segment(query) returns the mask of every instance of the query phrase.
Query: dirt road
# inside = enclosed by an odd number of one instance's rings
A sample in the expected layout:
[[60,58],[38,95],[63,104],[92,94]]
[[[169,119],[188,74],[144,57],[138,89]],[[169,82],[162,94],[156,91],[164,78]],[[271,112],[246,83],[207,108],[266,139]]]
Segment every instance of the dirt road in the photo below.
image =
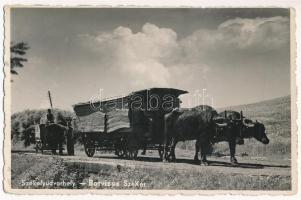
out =
[[201,166],[195,163],[192,158],[182,157],[178,157],[176,163],[164,163],[158,158],[150,156],[139,156],[138,160],[131,160],[121,159],[111,154],[98,154],[91,158],[84,155],[70,156],[63,156],[64,161],[68,163],[72,163],[83,166],[90,166],[91,169],[97,170],[97,166],[106,165],[116,166],[118,165],[126,167],[137,168],[141,168],[156,169],[184,171],[190,170],[201,171],[199,170],[206,171],[215,172],[234,175],[235,174],[239,174],[253,176],[269,176],[273,175],[286,176],[291,176],[291,169],[290,165],[286,165],[284,160],[276,161],[262,160],[238,157],[237,158],[239,161],[239,165],[235,166],[230,165],[228,157],[223,157],[219,158],[215,157],[209,157],[210,165],[208,166]]
[[[65,155],[61,156],[55,156],[63,159],[67,163],[72,163],[83,166],[91,166],[97,169],[97,165],[101,166],[102,165],[121,166],[135,168],[163,169],[170,170],[200,170],[204,171],[209,170],[212,172],[217,172],[233,174],[237,174],[263,176],[277,175],[282,176],[291,176],[291,171],[290,160],[281,159],[275,160],[271,160],[264,158],[237,157],[239,164],[236,166],[232,166],[229,161],[229,156],[219,157],[214,156],[208,157],[209,162],[209,166],[201,166],[194,162],[191,157],[185,156],[178,156],[176,162],[163,163],[156,155],[152,155],[148,154],[144,156],[139,155],[137,160],[131,160],[123,159],[119,158],[111,153],[104,154],[100,153],[95,154],[94,157],[87,157],[84,152],[79,152],[74,156],[69,156]],[[31,155],[37,157],[37,158],[42,157],[46,158],[49,157],[54,157],[49,154],[36,154],[30,151],[18,151],[14,153]]]

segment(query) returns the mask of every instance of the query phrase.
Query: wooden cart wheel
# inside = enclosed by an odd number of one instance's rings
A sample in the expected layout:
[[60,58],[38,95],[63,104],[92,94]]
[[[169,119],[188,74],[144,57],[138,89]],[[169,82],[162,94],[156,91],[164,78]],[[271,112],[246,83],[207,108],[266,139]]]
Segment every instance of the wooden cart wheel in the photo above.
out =
[[126,155],[126,151],[123,149],[116,149],[116,155],[121,158],[122,158]]
[[40,149],[43,154],[43,152],[42,143],[39,141],[36,142],[36,148],[35,146],[36,152],[37,154]]
[[121,140],[116,141],[115,146],[114,144],[115,150],[115,155],[116,155],[121,158],[126,156],[127,153],[126,148],[127,144],[125,140],[124,139],[124,138],[119,139]]
[[88,157],[93,157],[93,156],[95,153],[95,148],[89,148],[85,147],[85,152]]
[[[171,150],[172,152],[171,147],[167,146],[169,147],[165,147],[165,153],[164,151],[164,147],[163,147],[160,149],[159,148],[159,153],[160,157],[163,161],[164,162],[168,161],[167,162],[171,161]],[[161,158],[160,151],[161,149],[162,153],[162,157]]]
[[93,154],[94,156],[96,150],[94,145],[94,141],[92,140],[88,141],[87,141],[84,146],[86,155],[89,157],[93,157]]

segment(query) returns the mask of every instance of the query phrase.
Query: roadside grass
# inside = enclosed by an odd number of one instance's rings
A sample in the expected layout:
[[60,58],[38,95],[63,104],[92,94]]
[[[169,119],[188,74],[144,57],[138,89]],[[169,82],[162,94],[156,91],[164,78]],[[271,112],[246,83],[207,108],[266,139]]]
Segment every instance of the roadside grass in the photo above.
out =
[[[97,173],[88,173],[88,176],[82,181],[89,182],[89,179],[95,182],[103,182],[103,180],[108,180],[112,182],[119,182],[121,187],[115,187],[115,189],[167,189],[174,190],[178,189],[189,190],[266,190],[290,190],[291,186],[290,177],[272,176],[253,176],[233,174],[228,174],[212,172],[209,170],[203,170],[193,171],[195,170],[180,171],[162,168],[160,169],[152,169],[152,170],[140,168],[136,169],[128,168],[124,168],[119,172],[111,166],[110,170],[101,168],[101,170]],[[137,186],[126,187],[124,183],[125,179],[128,182],[132,182],[145,183],[145,187]],[[94,187],[95,188],[107,188],[102,186]]]
[[[115,166],[102,164],[99,165],[96,170],[91,168],[87,165],[81,166],[74,164],[66,163],[59,157],[40,157],[29,155],[14,154],[12,157],[12,188],[46,188],[41,186],[24,186],[20,185],[21,181],[52,181],[57,182],[61,181],[70,182],[76,182],[75,189],[91,188],[104,189],[167,189],[174,190],[178,189],[203,190],[289,190],[291,189],[291,178],[287,176],[271,175],[267,176],[255,175],[233,174],[211,171],[210,167],[200,168],[200,170],[191,169],[183,170],[162,167],[157,169],[152,169],[140,167]],[[95,186],[91,185],[82,185],[79,183],[88,183],[91,181],[103,183],[104,181],[112,183],[119,183],[119,186],[107,186],[100,184]],[[61,187],[49,186],[45,187],[54,189]]]
[[[34,181],[38,182],[39,181],[51,182],[51,181],[55,182],[64,181],[66,182],[71,181],[78,181],[79,177],[78,172],[74,171],[69,171],[67,166],[63,162],[63,160],[58,157],[40,157],[21,154],[12,154],[12,172],[11,176],[12,184],[12,188],[27,188],[34,189],[43,188],[40,186],[33,186],[23,185],[22,187],[22,183],[26,182],[28,183]],[[56,189],[57,188],[61,188],[55,186],[51,187],[47,187],[48,188]],[[71,188],[72,187],[67,187],[66,189]]]

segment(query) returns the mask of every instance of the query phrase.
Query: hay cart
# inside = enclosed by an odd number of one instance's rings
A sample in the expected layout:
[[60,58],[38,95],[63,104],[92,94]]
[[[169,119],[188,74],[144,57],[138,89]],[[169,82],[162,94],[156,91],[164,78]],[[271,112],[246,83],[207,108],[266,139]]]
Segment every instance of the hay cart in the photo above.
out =
[[[63,153],[63,150],[67,149],[67,154],[70,155],[74,155],[74,149],[73,132],[71,127],[70,126],[68,130],[65,126],[58,124],[54,123],[49,125],[43,124],[39,124],[35,125],[35,149],[37,154],[40,150],[42,154],[46,151],[50,151],[54,150],[54,151],[58,150]],[[62,129],[66,130],[62,136],[60,136],[63,141],[61,146],[59,145],[54,145],[53,142],[58,139],[55,135],[51,135],[48,129],[51,126],[56,126],[61,128]]]
[[[60,150],[59,151],[61,155],[64,149],[63,145],[66,144],[67,150],[68,155],[74,155],[73,129],[71,126],[71,121],[58,123],[50,122],[52,123],[48,123],[47,124],[46,119],[41,118],[40,124],[34,125],[35,127],[35,142],[36,144],[35,149],[37,154],[40,150],[42,154],[43,154],[45,150],[51,150],[53,154],[56,154],[56,150]],[[50,91],[47,92],[51,109],[53,108],[53,105]]]
[[82,134],[85,152],[88,157],[92,157],[96,151],[114,151],[117,156],[132,159],[137,157],[139,149],[148,150],[158,150],[160,157],[163,157],[164,127],[164,115],[173,109],[179,107],[180,104],[179,95],[187,93],[186,91],[170,88],[151,88],[130,93],[129,95],[117,98],[106,99],[102,101],[82,103],[77,104],[73,106],[75,112],[77,116],[75,126]]

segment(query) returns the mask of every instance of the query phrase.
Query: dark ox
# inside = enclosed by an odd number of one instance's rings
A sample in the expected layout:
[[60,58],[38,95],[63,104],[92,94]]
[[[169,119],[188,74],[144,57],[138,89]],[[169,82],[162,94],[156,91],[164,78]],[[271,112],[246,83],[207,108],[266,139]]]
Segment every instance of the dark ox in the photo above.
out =
[[198,161],[198,153],[201,149],[201,164],[208,165],[206,155],[208,151],[212,135],[209,133],[213,133],[216,129],[220,132],[226,132],[230,131],[228,126],[224,119],[219,117],[215,109],[209,106],[200,106],[190,109],[184,109],[180,110],[176,109],[169,113],[165,115],[164,146],[164,160],[171,160],[175,161],[175,147],[178,141],[197,140],[196,145],[196,151],[194,159]]
[[[263,124],[258,122],[253,122],[247,119],[243,119],[242,114],[235,111],[227,111],[217,114],[215,110],[209,106],[200,106],[190,110],[174,111],[165,115],[165,132],[166,138],[165,147],[170,144],[171,148],[170,156],[175,160],[175,146],[178,141],[192,140],[196,140],[196,150],[194,159],[198,162],[198,153],[201,149],[201,164],[207,165],[206,154],[207,154],[209,145],[212,144],[223,141],[227,141],[229,145],[231,157],[230,160],[232,164],[237,164],[237,161],[235,157],[236,139],[239,135],[244,138],[249,138],[253,137],[264,144],[268,144],[269,140],[265,133],[265,128]],[[167,154],[164,158],[168,158]]]
[[230,160],[231,164],[237,164],[237,160],[235,156],[236,146],[237,142],[236,142],[238,137],[245,138],[254,138],[264,144],[268,144],[269,140],[265,132],[265,128],[263,124],[258,122],[254,122],[244,117],[243,116],[242,112],[240,113],[236,111],[230,110],[229,110],[219,113],[220,118],[221,117],[225,117],[229,127],[230,125],[232,128],[230,132],[225,132],[222,134],[217,134],[213,137],[212,144],[217,143],[223,141],[227,141],[229,145],[230,153]]

